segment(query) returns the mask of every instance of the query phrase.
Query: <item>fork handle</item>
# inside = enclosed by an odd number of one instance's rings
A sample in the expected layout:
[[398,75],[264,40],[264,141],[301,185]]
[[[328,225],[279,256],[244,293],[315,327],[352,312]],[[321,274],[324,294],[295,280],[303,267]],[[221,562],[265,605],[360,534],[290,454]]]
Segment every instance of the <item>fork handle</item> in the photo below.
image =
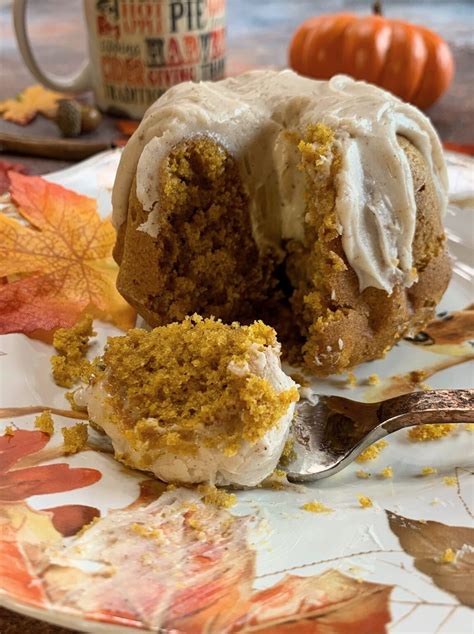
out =
[[467,423],[474,422],[474,389],[460,389],[458,390],[438,390],[416,392],[396,397],[382,402],[377,412],[379,423],[388,434],[404,428],[424,424],[449,423]]

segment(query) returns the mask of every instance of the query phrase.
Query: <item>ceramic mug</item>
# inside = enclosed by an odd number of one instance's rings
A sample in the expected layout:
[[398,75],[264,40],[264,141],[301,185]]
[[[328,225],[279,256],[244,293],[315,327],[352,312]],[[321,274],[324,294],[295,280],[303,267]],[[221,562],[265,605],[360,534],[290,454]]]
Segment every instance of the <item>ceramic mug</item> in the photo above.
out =
[[14,24],[18,45],[26,65],[33,75],[48,88],[64,92],[94,91],[96,103],[101,110],[140,119],[146,109],[170,86],[183,81],[215,80],[224,77],[225,53],[225,0],[84,0],[84,8],[89,44],[89,58],[76,74],[63,78],[46,72],[39,67],[32,52],[26,29],[26,12],[27,0],[15,0],[13,8]]

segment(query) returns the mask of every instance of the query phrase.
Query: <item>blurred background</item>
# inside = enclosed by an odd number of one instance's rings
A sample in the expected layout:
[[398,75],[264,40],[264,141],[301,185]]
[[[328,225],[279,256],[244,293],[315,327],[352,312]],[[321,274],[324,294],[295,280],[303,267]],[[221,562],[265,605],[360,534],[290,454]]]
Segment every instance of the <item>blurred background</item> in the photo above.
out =
[[[474,1],[392,0],[383,3],[385,17],[402,19],[431,28],[447,41],[455,58],[456,72],[454,80],[447,92],[427,111],[444,142],[459,144],[474,144],[474,91],[473,87],[474,49]],[[362,14],[371,14],[371,3],[359,0],[334,0],[330,2],[319,0],[227,0],[227,68],[229,75],[260,66],[286,67],[288,45],[295,28],[305,19],[314,15],[347,11]],[[76,69],[85,56],[87,45],[81,0],[35,0],[29,2],[28,11],[29,31],[35,53],[42,67],[57,74],[66,74]],[[11,1],[0,0],[0,99],[11,97],[27,86],[37,82],[28,71],[18,52],[11,21]],[[29,134],[50,134],[52,123],[42,118],[38,118],[26,128]],[[23,132],[19,127],[0,119],[0,132]],[[101,128],[101,135],[111,131],[107,120]],[[42,161],[41,167],[44,172],[50,168],[48,161]]]

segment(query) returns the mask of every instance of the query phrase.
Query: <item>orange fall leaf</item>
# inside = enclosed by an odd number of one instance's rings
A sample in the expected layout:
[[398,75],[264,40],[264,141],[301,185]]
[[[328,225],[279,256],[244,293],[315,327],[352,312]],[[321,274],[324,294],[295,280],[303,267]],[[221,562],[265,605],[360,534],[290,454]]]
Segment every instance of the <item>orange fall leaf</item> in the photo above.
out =
[[127,143],[129,139],[134,133],[139,126],[139,122],[137,121],[125,119],[120,119],[116,121],[116,128],[120,131],[121,135],[114,139],[114,147],[124,147]]
[[56,113],[59,100],[68,96],[64,94],[49,90],[40,85],[35,85],[26,88],[13,99],[7,99],[0,102],[0,112],[4,119],[22,125],[26,125],[35,118],[38,112],[49,118],[53,118]]
[[443,147],[447,150],[461,153],[469,155],[474,157],[474,144],[463,144],[451,142],[443,142]]
[[118,129],[124,136],[129,137],[135,132],[139,125],[139,122],[137,121],[125,119],[120,119],[116,122],[116,126]]
[[133,326],[135,313],[119,294],[115,286],[117,267],[111,255],[115,239],[115,232],[109,220],[101,220],[97,212],[95,200],[46,181],[42,178],[9,172],[11,183],[11,195],[25,224],[0,213],[0,276],[9,282],[0,286],[0,333],[21,332],[29,335],[39,330],[48,332],[56,328],[72,325],[86,308],[95,316],[111,322],[124,329]]

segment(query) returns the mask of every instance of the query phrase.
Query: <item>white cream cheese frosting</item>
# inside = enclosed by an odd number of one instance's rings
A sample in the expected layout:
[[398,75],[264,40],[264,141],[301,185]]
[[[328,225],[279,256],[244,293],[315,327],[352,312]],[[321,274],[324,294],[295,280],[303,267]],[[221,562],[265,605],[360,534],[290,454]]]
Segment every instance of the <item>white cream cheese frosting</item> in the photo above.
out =
[[397,142],[397,135],[403,135],[420,151],[433,175],[441,214],[447,207],[447,173],[439,140],[428,118],[416,108],[375,86],[339,75],[327,82],[304,78],[289,70],[281,71],[254,71],[218,82],[182,83],[168,90],[147,112],[142,122],[123,152],[113,191],[113,220],[117,228],[125,221],[132,182],[136,175],[137,197],[150,216],[140,229],[156,237],[159,208],[159,163],[178,142],[201,134],[213,137],[236,159],[243,183],[249,195],[253,236],[260,248],[270,245],[278,250],[286,239],[303,240],[305,226],[305,188],[302,174],[297,168],[299,153],[287,136],[287,131],[295,132],[303,137],[309,125],[321,122],[334,130],[343,165],[337,176],[336,211],[343,247],[348,261],[358,277],[361,290],[371,286],[391,292],[397,282],[409,286],[415,281],[412,252],[416,220],[416,208],[412,179],[407,158]]
[[[262,438],[253,444],[244,440],[235,455],[227,456],[221,450],[199,446],[193,455],[174,453],[172,447],[167,451],[155,450],[150,446],[146,452],[152,457],[152,462],[146,469],[163,481],[187,484],[206,482],[221,485],[234,485],[248,487],[256,486],[272,473],[278,463],[288,436],[296,404],[292,402],[286,412]],[[143,457],[140,452],[133,448],[123,432],[113,420],[112,409],[106,388],[105,380],[103,379],[76,391],[75,398],[77,405],[87,408],[90,420],[102,429],[110,438],[117,457],[124,457],[126,465],[142,469]],[[280,344],[273,346],[253,346],[248,361],[245,365],[229,364],[228,371],[240,375],[255,375],[266,378],[279,394],[297,385],[282,369],[280,362]]]

